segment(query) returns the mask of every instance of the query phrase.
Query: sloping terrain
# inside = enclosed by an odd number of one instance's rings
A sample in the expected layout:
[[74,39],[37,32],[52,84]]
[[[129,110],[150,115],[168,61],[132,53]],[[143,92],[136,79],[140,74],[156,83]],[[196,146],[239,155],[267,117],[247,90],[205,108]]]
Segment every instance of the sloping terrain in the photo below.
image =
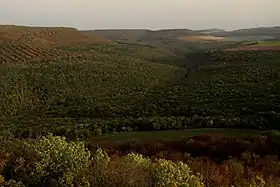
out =
[[276,36],[264,36],[266,35],[258,36],[233,36],[229,33],[232,33],[221,29],[209,29],[201,30],[179,29],[168,29],[156,30],[126,29],[124,30],[93,30],[81,31],[85,34],[89,36],[96,36],[96,35],[115,41],[123,43],[129,43],[162,47],[182,49],[186,47],[186,46],[192,48],[187,51],[193,51],[193,43],[197,43],[199,47],[199,42],[216,44],[221,42],[232,42],[253,41],[260,38],[265,39],[274,39]]
[[[166,49],[174,51],[184,51],[188,52],[193,51],[200,49],[208,48],[207,44],[200,45],[199,43],[197,46],[196,40],[190,39],[187,37],[194,37],[198,36],[201,38],[198,40],[203,40],[206,38],[203,38],[204,34],[194,31],[187,29],[173,29],[151,30],[132,30],[129,29],[125,30],[99,30],[81,31],[89,36],[94,35],[101,36],[111,40],[115,41],[120,44],[138,45],[145,46],[149,46],[153,48],[157,48]],[[216,39],[214,40],[204,40],[206,41],[210,41],[214,43],[219,43]],[[177,39],[180,38],[184,38],[184,37],[188,38],[187,40],[183,39]],[[209,38],[209,35],[204,36]]]
[[0,28],[0,40],[10,42],[30,44],[37,46],[44,47],[52,45],[70,44],[89,43],[106,43],[110,41],[101,37],[91,36],[84,35],[84,34],[76,29],[72,28],[54,27],[32,27],[16,26],[2,25]]
[[261,27],[257,28],[241,29],[232,31],[220,32],[212,33],[218,36],[264,36],[262,35],[269,36],[275,36],[280,35],[280,27]]
[[215,28],[213,29],[209,29],[195,30],[195,31],[203,34],[207,34],[210,35],[208,34],[219,33],[225,32],[227,31],[223,29],[219,29]]
[[225,49],[228,51],[280,51],[280,42],[278,41],[264,41],[260,42],[252,42],[246,43],[242,45],[233,48]]
[[143,41],[149,42],[157,40],[170,40],[175,39],[182,36],[191,35],[195,35],[198,33],[197,32],[187,29],[170,29],[158,30],[152,31],[154,30],[140,30],[129,29],[125,30],[92,30],[84,31],[82,32],[88,35],[98,35],[106,38],[112,40],[128,41],[132,41],[136,42]]
[[248,46],[244,47],[239,47],[230,49],[226,49],[226,51],[280,51],[280,47],[274,46]]
[[[24,31],[27,35],[18,30],[14,37],[8,32],[2,32],[0,43],[0,59],[8,64],[0,66],[0,186],[85,186],[172,186],[168,178],[172,175],[186,186],[186,178],[179,176],[184,173],[188,176],[196,175],[207,187],[228,186],[277,186],[280,182],[279,172],[280,128],[280,53],[273,51],[223,51],[226,45],[228,49],[242,44],[257,45],[253,42],[232,43],[227,41],[221,42],[190,42],[178,40],[178,36],[188,37],[203,40],[220,38],[209,35],[199,35],[188,30],[147,31],[147,35],[137,34],[148,41],[152,41],[154,45],[145,45],[135,42],[95,43],[94,37],[81,35],[75,31],[55,31],[59,36],[41,34],[35,35],[40,39],[34,39],[34,32]],[[159,173],[168,185],[157,184],[151,185]],[[162,158],[176,161],[176,165],[171,162],[161,162]],[[203,186],[193,180],[191,185]],[[265,47],[273,43],[260,43]],[[64,138],[47,135],[51,133]],[[191,168],[185,167],[182,163],[187,163]],[[134,153],[124,157],[129,151]],[[180,183],[174,180],[173,186]],[[279,130],[267,132],[265,130]]]
[[34,46],[30,44],[19,44],[8,42],[3,42],[3,40],[0,44],[0,65],[15,62],[35,61],[40,61],[44,59],[47,60],[52,60],[57,56],[59,56],[58,52],[55,50],[50,49],[46,49],[39,47]]
[[89,36],[99,36],[104,37],[110,40],[132,41],[136,41],[143,37],[149,30],[135,29],[117,29],[115,30],[91,30],[81,31],[85,34]]
[[152,31],[148,32],[146,38],[149,39],[164,39],[162,40],[171,39],[175,39],[181,36],[196,35],[197,33],[191,30],[187,29],[164,29],[166,30],[162,30]]
[[187,36],[179,37],[178,39],[185,41],[222,41],[227,39],[225,37],[221,37],[208,35],[203,35],[201,36]]
[[[170,29],[156,30],[134,29],[100,30],[91,30],[81,31],[85,34],[91,36],[96,35],[104,37],[110,40],[138,42],[173,41],[174,39],[181,38],[187,38],[187,42],[190,38],[190,36],[199,36],[203,40],[216,40],[218,39],[213,37],[223,37],[230,41],[241,41],[245,40],[249,41],[258,40],[258,39],[263,40],[279,38],[280,36],[280,27],[262,27],[258,28],[241,29],[232,31],[228,31],[221,29],[207,29],[201,30],[179,29]],[[193,42],[193,37],[191,39]]]
[[72,56],[76,54],[71,53],[67,53],[56,50],[56,47],[63,45],[89,44],[110,43],[110,41],[101,37],[91,36],[84,35],[83,33],[73,28],[43,27],[34,27],[12,26],[2,25],[0,28],[0,64],[12,62],[27,61],[47,61],[52,60],[66,56]]

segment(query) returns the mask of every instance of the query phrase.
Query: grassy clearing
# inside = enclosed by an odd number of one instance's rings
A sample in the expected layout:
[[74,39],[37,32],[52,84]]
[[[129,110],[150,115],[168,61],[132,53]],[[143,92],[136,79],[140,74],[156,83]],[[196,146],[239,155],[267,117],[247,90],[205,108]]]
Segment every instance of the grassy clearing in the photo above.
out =
[[245,129],[226,129],[220,128],[222,129],[214,128],[203,128],[201,129],[196,129],[182,130],[174,131],[176,130],[168,131],[160,131],[130,132],[116,133],[112,133],[104,134],[104,135],[100,137],[96,137],[92,138],[92,141],[96,142],[113,141],[118,141],[123,142],[121,141],[137,140],[141,141],[158,140],[170,140],[174,141],[179,140],[190,137],[200,135],[210,135],[225,136],[230,137],[243,136],[258,135],[264,131],[249,130]]
[[259,47],[265,46],[263,47],[271,46],[276,47],[274,46],[279,46],[280,48],[280,41],[261,41],[259,42],[258,43],[258,44],[253,45]]

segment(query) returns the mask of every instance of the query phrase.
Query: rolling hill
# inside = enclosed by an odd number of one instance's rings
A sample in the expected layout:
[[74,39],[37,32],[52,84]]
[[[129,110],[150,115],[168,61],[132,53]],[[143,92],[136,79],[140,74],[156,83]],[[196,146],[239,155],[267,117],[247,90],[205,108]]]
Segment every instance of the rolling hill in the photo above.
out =
[[[249,42],[228,42],[228,36],[213,35],[217,30],[203,31],[199,32],[185,29],[174,29],[153,31],[147,30],[80,31],[70,28],[49,28],[1,26],[0,37],[0,186],[136,186],[221,186],[278,186],[280,182],[280,143],[280,55],[279,51],[268,51],[267,47],[280,45],[279,41]],[[266,51],[244,51],[224,50],[236,47],[265,47]],[[160,180],[169,182],[164,185]]]
[[89,30],[81,31],[85,34],[89,36],[99,36],[104,37],[111,40],[124,40],[122,41],[130,40],[134,40],[136,41],[141,38],[145,36],[145,34],[150,30],[140,29],[118,29],[114,30]]
[[189,36],[179,37],[180,40],[187,41],[194,41],[192,42],[201,41],[222,41],[227,39],[225,37],[221,37],[208,35],[201,35],[199,36]]
[[[181,39],[188,42],[208,40],[217,41],[217,40],[240,41],[246,41],[275,39],[280,38],[280,27],[258,27],[260,28],[255,28],[241,29],[232,31],[228,31],[221,29],[216,28],[212,29],[193,30],[187,29],[166,29],[158,30],[136,29],[127,29],[105,30],[91,30],[81,31],[85,34],[89,36],[96,36],[96,35],[104,37],[110,40],[114,40],[132,42],[142,42],[151,43],[160,42],[160,43],[168,41],[174,42],[174,40]],[[215,37],[221,37],[219,38],[213,38]],[[195,39],[193,38],[195,35]]]
[[225,32],[227,31],[223,29],[219,29],[215,28],[214,29],[210,29],[196,30],[195,31],[200,33],[207,34],[220,33]]
[[59,46],[68,45],[85,44],[110,43],[109,40],[102,37],[84,35],[84,34],[76,29],[72,28],[54,27],[28,27],[20,26],[4,25],[0,25],[0,64],[18,61],[43,61],[53,60],[59,57],[68,56],[73,54],[62,53],[56,49]]
[[0,25],[0,40],[8,42],[31,44],[37,46],[44,47],[52,45],[70,44],[89,43],[106,43],[110,41],[101,37],[89,36],[85,35],[81,32],[76,29],[72,28],[60,27],[30,27],[20,26],[4,25]]
[[254,28],[242,29],[231,31],[226,31],[212,33],[215,35],[222,36],[261,36],[266,35],[266,36],[270,35],[275,36],[280,35],[280,26],[275,26],[277,27],[262,27]]
[[125,30],[87,30],[82,32],[89,36],[96,35],[101,36],[106,38],[110,40],[131,41],[139,42],[142,41],[147,42],[162,40],[170,40],[175,39],[182,36],[193,35],[197,35],[198,33],[194,31],[187,29],[173,29],[153,30],[140,30],[142,29],[137,30],[131,29],[132,30],[129,29]]

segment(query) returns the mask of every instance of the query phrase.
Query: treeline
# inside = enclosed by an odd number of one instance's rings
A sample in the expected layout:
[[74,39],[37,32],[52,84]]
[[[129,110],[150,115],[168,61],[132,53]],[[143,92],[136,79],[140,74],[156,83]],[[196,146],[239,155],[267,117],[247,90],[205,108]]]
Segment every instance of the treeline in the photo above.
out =
[[27,138],[36,138],[52,133],[59,136],[64,136],[70,139],[87,139],[93,136],[100,136],[107,133],[118,132],[145,131],[181,130],[200,128],[219,128],[242,129],[267,130],[280,130],[279,124],[280,122],[280,114],[273,112],[266,112],[244,117],[244,116],[235,117],[221,116],[212,117],[208,116],[200,116],[196,115],[188,117],[182,116],[158,117],[148,118],[150,117],[132,118],[113,118],[109,119],[71,118],[27,118],[11,119],[5,122],[3,120],[0,128],[1,132],[0,135],[8,137]]

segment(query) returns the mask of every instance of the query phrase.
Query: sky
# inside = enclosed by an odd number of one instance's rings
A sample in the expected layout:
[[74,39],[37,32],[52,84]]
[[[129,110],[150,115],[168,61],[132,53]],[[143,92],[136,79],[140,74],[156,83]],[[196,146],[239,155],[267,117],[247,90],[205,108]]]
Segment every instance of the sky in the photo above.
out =
[[0,0],[0,25],[20,25],[43,26],[61,26],[74,27],[81,30],[90,29],[135,29],[139,28],[156,30],[161,29],[175,28],[198,29],[220,28],[228,30],[232,30],[242,28],[246,28],[270,26],[280,26],[280,0]]

